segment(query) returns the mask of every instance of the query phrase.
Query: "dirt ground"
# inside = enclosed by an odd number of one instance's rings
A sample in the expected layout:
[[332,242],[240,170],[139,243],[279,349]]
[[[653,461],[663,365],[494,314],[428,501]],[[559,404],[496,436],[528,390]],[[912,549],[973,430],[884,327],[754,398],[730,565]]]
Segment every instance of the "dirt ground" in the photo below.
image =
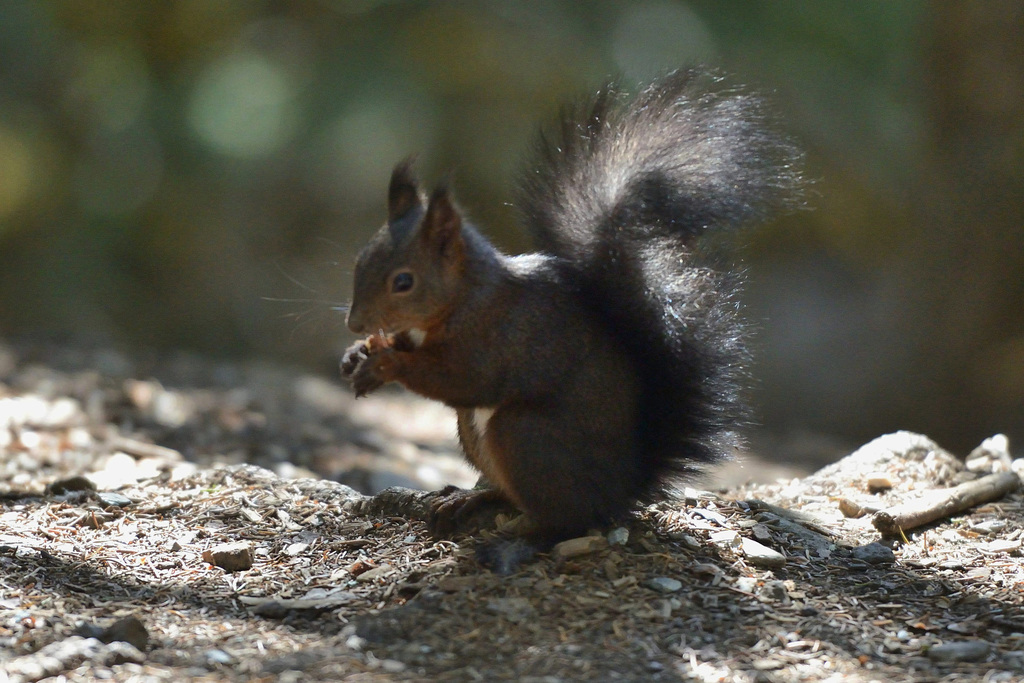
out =
[[[427,488],[471,484],[474,476],[452,453],[450,418],[443,409],[395,393],[355,403],[341,384],[273,366],[218,364],[184,356],[127,359],[115,353],[0,347],[0,681],[68,680],[389,681],[1024,681],[1024,499],[1018,484],[1024,464],[998,436],[958,459],[919,434],[888,434],[812,475],[709,492],[690,488],[622,523],[556,549],[504,578],[482,568],[474,561],[474,539],[432,540],[421,521],[431,493],[394,489],[373,498],[362,493],[394,484]],[[978,485],[992,498],[883,538],[875,523],[909,504],[934,508],[942,492]]]

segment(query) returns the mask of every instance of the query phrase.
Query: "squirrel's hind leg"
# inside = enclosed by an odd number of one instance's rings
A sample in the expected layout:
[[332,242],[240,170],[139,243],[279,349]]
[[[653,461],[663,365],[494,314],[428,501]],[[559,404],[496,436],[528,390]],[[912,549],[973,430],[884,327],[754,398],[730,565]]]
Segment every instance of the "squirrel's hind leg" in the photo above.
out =
[[632,444],[615,438],[615,433],[588,433],[579,425],[563,421],[559,413],[528,405],[509,405],[499,410],[489,422],[481,448],[498,472],[492,478],[500,482],[500,489],[527,515],[533,530],[531,534],[551,542],[583,535],[592,528],[604,525],[629,510],[639,486],[638,462]]
[[433,503],[428,520],[428,527],[432,535],[441,538],[473,534],[483,528],[493,525],[494,518],[499,511],[518,511],[505,494],[486,479],[485,461],[479,450],[484,446],[482,436],[485,425],[480,424],[477,409],[457,409],[459,439],[466,457],[475,468],[485,474],[474,489],[468,490],[450,486],[440,491]]

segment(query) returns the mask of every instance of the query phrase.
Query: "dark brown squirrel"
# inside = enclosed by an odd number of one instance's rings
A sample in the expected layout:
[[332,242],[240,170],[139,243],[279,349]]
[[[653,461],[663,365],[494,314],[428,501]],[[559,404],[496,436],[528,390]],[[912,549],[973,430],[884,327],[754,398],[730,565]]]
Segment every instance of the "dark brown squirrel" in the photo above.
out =
[[341,368],[360,397],[391,381],[455,408],[465,455],[491,487],[440,499],[433,521],[435,529],[450,528],[452,520],[481,501],[503,499],[527,514],[533,538],[551,542],[609,523],[641,502],[657,499],[677,476],[692,474],[722,459],[736,443],[736,430],[748,416],[741,397],[746,357],[736,299],[738,276],[711,268],[695,242],[706,231],[739,226],[794,201],[799,193],[798,151],[766,126],[762,100],[728,86],[712,71],[696,68],[672,72],[629,99],[615,86],[604,86],[589,103],[565,110],[555,134],[540,135],[537,164],[521,179],[517,204],[540,252],[512,257],[499,252],[464,217],[445,186],[425,197],[407,161],[396,166],[389,185],[387,221],[358,256],[348,325],[353,332],[370,336],[347,350]]

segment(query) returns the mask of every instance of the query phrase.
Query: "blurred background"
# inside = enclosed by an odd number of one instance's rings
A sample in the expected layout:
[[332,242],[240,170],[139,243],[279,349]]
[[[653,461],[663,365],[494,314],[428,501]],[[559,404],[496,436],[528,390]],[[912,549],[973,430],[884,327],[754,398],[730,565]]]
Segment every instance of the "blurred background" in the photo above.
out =
[[559,103],[588,91],[612,74],[639,81],[694,60],[714,64],[770,95],[789,133],[808,151],[808,174],[816,180],[806,210],[736,236],[735,250],[749,271],[748,314],[757,328],[757,399],[765,440],[817,435],[854,445],[895,428],[921,431],[961,453],[997,431],[1024,440],[1024,11],[1021,2],[609,0],[431,2],[372,0],[74,0],[4,0],[0,5],[0,337],[126,349],[187,349],[211,357],[264,358],[305,365],[333,378],[339,352],[352,340],[336,307],[347,300],[354,252],[383,218],[384,193],[391,165],[414,151],[428,181],[453,170],[459,199],[505,250],[528,249],[515,223],[510,181],[539,122],[551,118]]

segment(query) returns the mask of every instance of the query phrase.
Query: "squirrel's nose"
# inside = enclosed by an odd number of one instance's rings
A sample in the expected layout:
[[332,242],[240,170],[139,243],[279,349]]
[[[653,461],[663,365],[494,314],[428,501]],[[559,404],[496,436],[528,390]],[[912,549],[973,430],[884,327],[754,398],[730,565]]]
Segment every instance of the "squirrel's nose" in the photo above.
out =
[[349,310],[346,317],[346,323],[349,329],[354,333],[359,334],[363,333],[365,329],[365,325],[358,311],[353,305]]

